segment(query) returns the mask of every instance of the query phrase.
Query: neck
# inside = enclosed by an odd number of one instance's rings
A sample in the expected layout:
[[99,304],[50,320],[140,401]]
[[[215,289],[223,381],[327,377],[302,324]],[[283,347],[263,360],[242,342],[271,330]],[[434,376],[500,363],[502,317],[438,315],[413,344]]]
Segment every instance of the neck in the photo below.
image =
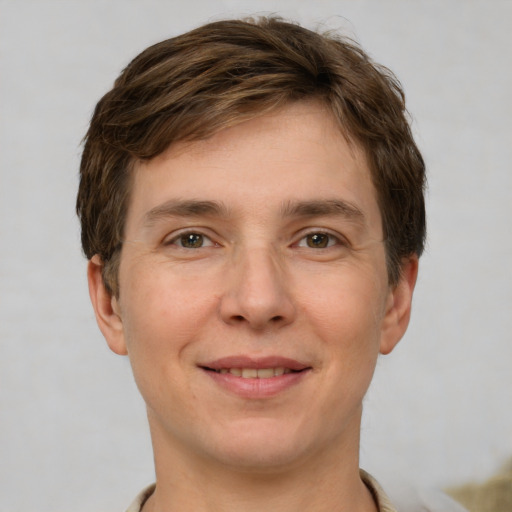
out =
[[282,512],[331,512],[335,510],[357,512],[378,512],[371,494],[359,476],[359,423],[353,433],[358,438],[354,441],[330,444],[323,450],[289,463],[276,466],[242,467],[219,462],[208,457],[188,452],[178,443],[169,442],[169,437],[150,422],[155,458],[157,484],[156,489],[145,505],[143,512],[232,512],[236,511],[253,512],[264,510],[278,510]]

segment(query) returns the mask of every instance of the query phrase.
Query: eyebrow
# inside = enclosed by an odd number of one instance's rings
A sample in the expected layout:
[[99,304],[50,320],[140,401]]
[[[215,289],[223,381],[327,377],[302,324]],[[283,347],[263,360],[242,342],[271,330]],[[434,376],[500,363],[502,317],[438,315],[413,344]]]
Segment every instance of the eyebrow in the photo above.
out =
[[[226,205],[218,201],[206,200],[188,200],[172,199],[153,208],[146,213],[143,218],[144,224],[149,227],[158,221],[170,217],[191,217],[205,215],[215,217],[229,217],[229,210]],[[308,217],[333,216],[341,216],[358,223],[365,224],[365,215],[358,207],[346,201],[338,199],[321,200],[295,201],[288,201],[283,204],[281,210],[282,217]]]
[[223,217],[228,216],[228,208],[220,202],[207,200],[186,200],[172,199],[157,206],[148,211],[144,216],[144,224],[149,227],[159,220],[171,217],[191,217],[203,215]]
[[333,199],[323,200],[316,200],[293,202],[286,202],[282,208],[282,215],[285,217],[308,217],[331,216],[341,216],[358,223],[365,224],[365,216],[362,210],[349,202],[338,199]]

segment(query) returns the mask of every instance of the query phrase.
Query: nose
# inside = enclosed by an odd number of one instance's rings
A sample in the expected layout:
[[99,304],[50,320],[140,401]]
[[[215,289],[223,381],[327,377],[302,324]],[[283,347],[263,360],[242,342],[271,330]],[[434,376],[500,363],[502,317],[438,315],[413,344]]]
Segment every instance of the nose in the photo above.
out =
[[240,250],[234,259],[229,270],[220,306],[220,313],[224,322],[233,325],[245,325],[255,330],[265,330],[287,325],[293,321],[295,316],[295,307],[289,292],[291,283],[277,257],[270,249],[259,248],[250,250]]

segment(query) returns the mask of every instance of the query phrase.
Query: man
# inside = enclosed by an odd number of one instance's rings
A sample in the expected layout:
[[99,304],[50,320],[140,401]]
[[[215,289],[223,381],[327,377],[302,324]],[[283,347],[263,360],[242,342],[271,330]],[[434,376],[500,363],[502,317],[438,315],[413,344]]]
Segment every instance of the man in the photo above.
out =
[[99,326],[113,352],[129,356],[139,390],[146,402],[155,460],[156,484],[143,492],[129,510],[146,512],[260,510],[303,511],[395,511],[375,480],[359,468],[359,440],[362,405],[379,353],[388,354],[403,336],[409,321],[412,296],[425,237],[424,164],[406,121],[403,92],[389,71],[373,63],[359,47],[336,36],[318,34],[278,19],[265,18],[258,20],[216,22],[150,47],[133,60],[96,107],[85,142],[77,207],[82,225],[82,243],[87,258],[90,293]]

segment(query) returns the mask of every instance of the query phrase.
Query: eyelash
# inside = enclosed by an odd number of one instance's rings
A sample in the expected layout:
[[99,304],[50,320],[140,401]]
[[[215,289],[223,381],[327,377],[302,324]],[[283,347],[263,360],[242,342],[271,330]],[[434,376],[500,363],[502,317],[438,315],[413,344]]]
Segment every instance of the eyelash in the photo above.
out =
[[[344,246],[348,245],[346,241],[330,232],[321,230],[314,230],[302,235],[298,241],[291,246],[316,250],[320,249],[328,249],[335,246]],[[165,246],[175,245],[181,249],[190,250],[218,246],[220,245],[213,241],[211,237],[197,230],[187,230],[179,233],[168,240],[163,241]],[[198,236],[200,245],[189,247],[182,244],[188,236],[192,243],[192,237]],[[318,243],[316,247],[308,244],[308,237],[313,237],[311,241],[313,244]],[[327,237],[326,246],[322,245],[325,241],[325,237]],[[315,242],[315,237],[318,237]],[[204,241],[207,241],[206,246]]]
[[[298,247],[309,249],[328,249],[332,247],[339,246],[344,246],[348,245],[346,241],[338,235],[336,235],[330,232],[322,230],[314,230],[309,232],[302,235],[298,242],[294,244],[297,248]],[[306,238],[311,237],[319,237],[326,237],[328,238],[326,246],[319,246],[322,242],[322,238],[317,239],[320,244],[316,247],[309,246]]]
[[[211,237],[199,231],[195,230],[189,230],[187,231],[183,231],[169,239],[164,240],[164,245],[167,246],[175,245],[181,249],[188,250],[198,249],[200,248],[218,246],[218,244],[213,241]],[[200,237],[202,242],[206,240],[209,242],[205,246],[204,243],[196,247],[187,247],[183,245],[183,241],[188,237],[192,237],[195,236]]]

